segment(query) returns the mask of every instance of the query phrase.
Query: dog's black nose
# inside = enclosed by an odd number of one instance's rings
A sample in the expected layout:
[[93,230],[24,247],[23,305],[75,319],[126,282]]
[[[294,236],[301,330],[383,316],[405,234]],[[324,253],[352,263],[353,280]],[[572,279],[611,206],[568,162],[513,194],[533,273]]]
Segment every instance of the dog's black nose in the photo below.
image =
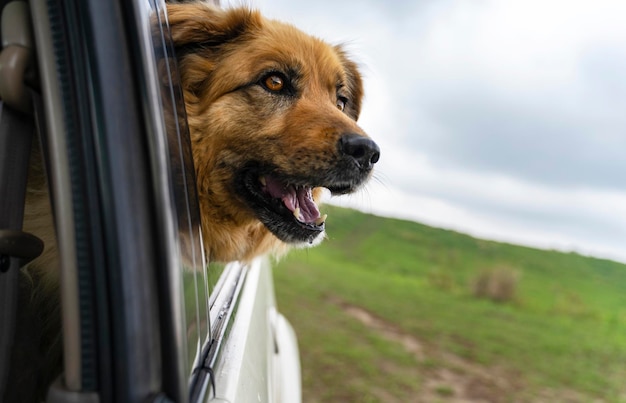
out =
[[369,168],[379,160],[380,154],[380,150],[377,144],[369,138],[356,134],[344,134],[339,140],[339,149],[344,155],[352,157],[361,168]]

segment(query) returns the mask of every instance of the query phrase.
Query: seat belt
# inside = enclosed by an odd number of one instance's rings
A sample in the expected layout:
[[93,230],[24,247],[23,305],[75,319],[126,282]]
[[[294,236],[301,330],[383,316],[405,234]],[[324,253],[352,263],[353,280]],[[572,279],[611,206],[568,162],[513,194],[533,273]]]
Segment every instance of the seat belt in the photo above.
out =
[[35,128],[33,113],[33,97],[25,82],[30,80],[34,66],[33,45],[30,27],[28,7],[25,2],[14,2],[7,4],[2,11],[2,51],[0,55],[0,133],[0,375],[0,403],[5,393],[14,338],[18,296],[18,282],[19,268],[42,253],[44,243],[38,238],[22,231],[24,208],[29,162]]

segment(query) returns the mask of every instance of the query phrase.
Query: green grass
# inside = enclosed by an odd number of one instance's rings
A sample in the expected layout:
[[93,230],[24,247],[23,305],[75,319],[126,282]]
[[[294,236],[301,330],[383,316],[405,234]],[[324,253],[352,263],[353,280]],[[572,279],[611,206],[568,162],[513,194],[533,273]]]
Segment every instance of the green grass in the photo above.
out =
[[[626,265],[569,253],[542,250],[476,239],[469,236],[405,221],[377,217],[328,205],[328,240],[318,248],[293,252],[275,266],[274,273],[279,308],[293,324],[299,337],[302,358],[305,401],[333,401],[376,402],[389,401],[390,395],[397,401],[409,401],[424,391],[424,380],[434,369],[448,365],[434,356],[419,362],[402,347],[347,315],[335,301],[340,300],[364,309],[424,343],[429,350],[447,352],[487,368],[504,368],[519,377],[521,387],[510,392],[533,402],[533,394],[546,389],[575,391],[586,397],[618,402],[626,389]],[[473,297],[471,284],[481,271],[505,266],[519,274],[516,296],[505,304]],[[440,385],[435,391],[443,402],[452,389]]]

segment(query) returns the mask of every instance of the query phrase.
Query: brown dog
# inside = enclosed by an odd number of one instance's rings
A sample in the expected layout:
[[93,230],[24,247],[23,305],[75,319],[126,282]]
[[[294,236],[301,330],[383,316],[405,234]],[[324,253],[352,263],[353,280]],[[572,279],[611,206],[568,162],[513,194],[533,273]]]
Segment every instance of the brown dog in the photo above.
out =
[[201,4],[168,5],[169,22],[176,50],[189,123],[206,248],[213,260],[247,260],[256,256],[281,250],[286,245],[311,245],[319,243],[324,237],[324,216],[320,216],[316,203],[323,186],[335,194],[351,193],[366,181],[379,157],[379,148],[357,125],[363,91],[361,78],[356,66],[339,46],[331,46],[288,25],[263,18],[259,13],[244,8],[224,10]]

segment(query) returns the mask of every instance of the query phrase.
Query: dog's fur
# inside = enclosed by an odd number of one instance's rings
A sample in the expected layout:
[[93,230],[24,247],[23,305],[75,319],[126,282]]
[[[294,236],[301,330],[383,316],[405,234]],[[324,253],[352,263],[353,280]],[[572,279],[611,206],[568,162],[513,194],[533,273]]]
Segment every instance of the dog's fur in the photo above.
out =
[[[378,148],[357,125],[363,91],[361,78],[356,66],[340,46],[332,46],[289,25],[266,19],[257,12],[244,8],[225,10],[197,3],[193,4],[172,4],[168,6],[169,25],[174,42],[190,130],[205,248],[212,261],[246,261],[260,255],[283,252],[289,245],[311,245],[319,243],[324,237],[324,220],[313,201],[319,199],[323,187],[336,194],[352,192],[366,181],[378,156]],[[24,229],[43,238],[46,244],[44,255],[32,263],[29,270],[37,290],[44,298],[57,293],[56,249],[49,204],[39,158],[33,158]],[[58,335],[58,313],[53,312],[54,320],[46,319],[41,323],[52,323],[57,331],[45,333]],[[48,350],[52,344],[60,351],[59,341],[42,341]],[[60,353],[52,356],[57,363],[60,359]]]
[[[260,14],[246,9],[218,10],[202,4],[187,4],[168,6],[169,21],[177,53],[189,123],[206,248],[214,260],[244,260],[284,248],[285,242],[299,244],[316,243],[322,240],[321,231],[294,237],[278,223],[273,226],[268,221],[276,221],[275,217],[263,217],[268,206],[253,206],[241,186],[248,180],[257,180],[263,176],[275,176],[282,183],[316,188],[312,194],[318,199],[321,185],[337,193],[353,192],[368,176],[372,167],[355,167],[353,161],[346,160],[338,148],[339,139],[346,134],[367,135],[355,124],[360,111],[363,92],[361,78],[356,66],[339,46],[331,46],[288,25],[263,18]],[[286,81],[284,91],[273,93],[264,87],[263,80],[274,73]],[[346,101],[343,111],[337,108],[338,98]]]

